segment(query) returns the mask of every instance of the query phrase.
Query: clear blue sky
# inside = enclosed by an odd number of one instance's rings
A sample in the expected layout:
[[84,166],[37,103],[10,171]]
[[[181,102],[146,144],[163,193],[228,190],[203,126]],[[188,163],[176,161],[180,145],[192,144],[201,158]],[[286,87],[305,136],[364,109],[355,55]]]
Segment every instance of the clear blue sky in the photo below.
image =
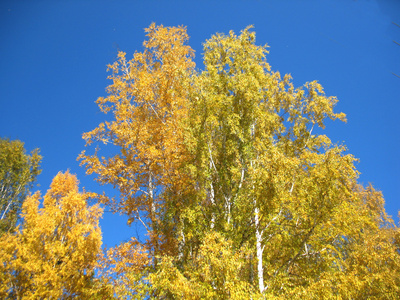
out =
[[[391,73],[400,74],[400,47],[392,41],[400,42],[400,28],[391,22],[400,23],[400,0],[330,0],[210,1],[39,1],[1,0],[0,8],[0,136],[23,140],[28,150],[39,147],[43,156],[43,172],[37,179],[44,194],[56,172],[69,170],[78,175],[81,185],[92,191],[103,191],[90,176],[85,176],[75,157],[85,148],[81,134],[92,129],[105,118],[94,102],[99,96],[104,96],[107,83],[106,65],[115,61],[118,49],[127,52],[129,58],[136,50],[141,51],[144,38],[143,30],[153,22],[167,26],[186,25],[191,38],[190,45],[195,49],[197,66],[201,68],[202,43],[216,32],[239,31],[252,23],[255,27],[258,45],[270,45],[270,53],[267,58],[273,70],[278,70],[282,73],[291,73],[297,86],[312,80],[318,80],[324,87],[327,94],[337,96],[339,100],[337,110],[347,113],[348,123],[330,122],[325,132],[333,141],[346,144],[350,152],[360,159],[357,168],[361,172],[360,183],[372,182],[376,188],[382,190],[386,200],[386,209],[397,221],[397,212],[400,208],[399,196],[400,178],[400,130],[399,120],[400,102],[400,79]],[[106,213],[101,223],[104,234],[104,243],[111,246],[134,235],[139,228],[124,226],[126,218]]]

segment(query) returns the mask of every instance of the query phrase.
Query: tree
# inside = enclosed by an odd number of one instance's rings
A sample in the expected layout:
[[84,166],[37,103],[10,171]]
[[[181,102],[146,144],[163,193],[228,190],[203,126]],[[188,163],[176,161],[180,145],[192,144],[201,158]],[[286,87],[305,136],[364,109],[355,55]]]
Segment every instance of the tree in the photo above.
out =
[[[185,44],[188,37],[184,28],[173,28],[157,27],[153,24],[146,30],[149,40],[144,43],[145,51],[141,53],[136,53],[131,61],[127,61],[124,53],[120,51],[118,61],[108,67],[113,72],[109,78],[114,82],[107,89],[110,93],[109,97],[97,99],[97,103],[103,112],[113,111],[115,121],[102,123],[94,130],[83,135],[88,145],[98,141],[115,144],[120,148],[120,152],[109,159],[102,158],[96,155],[87,155],[84,151],[80,156],[82,163],[86,165],[89,174],[94,173],[99,174],[98,181],[103,184],[111,184],[121,192],[121,200],[115,202],[106,197],[101,197],[104,203],[110,205],[113,210],[125,213],[130,217],[129,223],[139,219],[148,230],[150,235],[148,247],[156,256],[161,251],[176,252],[179,244],[171,234],[175,232],[170,228],[177,220],[160,222],[160,218],[166,217],[166,209],[176,205],[165,206],[165,201],[171,201],[179,206],[177,202],[189,192],[190,182],[186,173],[180,170],[186,168],[186,163],[190,157],[185,140],[189,91],[191,87],[190,76],[193,72],[194,64],[192,60],[193,50]],[[175,217],[172,212],[168,212],[171,218]],[[164,197],[168,193],[168,200]]]
[[43,200],[43,208],[39,208],[40,196],[39,192],[27,197],[23,204],[22,211],[23,222],[15,233],[7,233],[0,238],[0,294],[3,299],[68,299],[77,297],[87,299],[94,297],[97,292],[95,286],[94,272],[98,256],[101,251],[101,232],[99,226],[99,221],[102,211],[98,205],[88,207],[86,201],[92,194],[78,191],[78,182],[75,176],[67,172],[57,174]]
[[20,212],[22,203],[37,177],[41,172],[40,166],[41,158],[38,149],[33,150],[30,155],[26,154],[23,143],[17,140],[13,141],[0,138],[0,236],[5,232],[12,231],[16,226]]
[[[193,51],[186,45],[187,35],[184,28],[167,28],[153,24],[147,29],[148,39],[144,44],[145,50],[127,61],[124,53],[119,53],[119,60],[110,66],[112,83],[108,88],[109,95],[96,101],[103,112],[112,112],[116,120],[100,124],[98,128],[84,135],[88,145],[95,142],[111,143],[117,147],[117,154],[107,158],[99,156],[98,148],[93,155],[81,154],[80,159],[89,174],[95,173],[100,184],[113,184],[120,192],[120,198],[112,200],[103,195],[102,202],[130,216],[130,222],[140,220],[150,237],[145,244],[132,243],[132,253],[146,253],[147,258],[140,267],[120,269],[133,279],[126,284],[128,290],[143,289],[148,296],[158,298],[240,298],[245,292],[253,298],[332,297],[357,298],[367,286],[372,296],[384,290],[390,298],[389,281],[398,290],[399,284],[392,274],[399,274],[398,229],[384,212],[383,200],[372,187],[365,190],[357,184],[358,173],[354,165],[356,160],[343,145],[335,145],[322,133],[327,119],[345,121],[345,114],[333,112],[337,98],[326,96],[321,85],[315,80],[295,89],[289,75],[281,76],[279,72],[273,72],[266,60],[267,47],[255,45],[255,34],[249,26],[238,36],[233,33],[215,35],[204,44],[204,71],[194,72]],[[366,239],[370,243],[371,266],[361,260]]]

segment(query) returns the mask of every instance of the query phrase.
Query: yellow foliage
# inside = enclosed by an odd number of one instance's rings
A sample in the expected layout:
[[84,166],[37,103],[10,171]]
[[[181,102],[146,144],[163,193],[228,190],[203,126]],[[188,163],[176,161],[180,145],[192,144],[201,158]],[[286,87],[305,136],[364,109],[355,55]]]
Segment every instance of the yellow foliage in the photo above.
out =
[[134,238],[133,240],[121,244],[104,252],[104,254],[100,260],[99,275],[102,279],[103,283],[110,287],[113,295],[116,295],[117,299],[143,299],[148,292],[148,288],[146,284],[146,277],[151,261],[149,255],[143,246],[138,243]]
[[82,135],[89,146],[93,143],[113,144],[118,154],[102,157],[98,147],[92,156],[83,151],[79,158],[89,174],[95,174],[100,184],[112,184],[119,192],[119,198],[102,197],[101,202],[129,216],[129,222],[140,222],[147,231],[148,239],[145,243],[132,241],[109,251],[106,258],[111,273],[105,276],[120,298],[244,299],[248,298],[289,299],[362,299],[363,293],[370,297],[392,299],[399,291],[399,230],[385,213],[383,197],[372,188],[364,189],[357,185],[358,173],[354,165],[356,160],[344,146],[333,144],[329,138],[321,133],[328,119],[346,121],[346,114],[333,111],[338,99],[327,95],[316,80],[297,88],[293,85],[291,76],[272,71],[266,59],[267,47],[255,45],[255,34],[249,26],[239,34],[216,34],[204,43],[204,71],[194,72],[193,51],[187,44],[188,37],[185,28],[152,25],[146,30],[147,36],[143,52],[136,52],[130,61],[120,51],[117,61],[109,66],[111,83],[107,89],[108,95],[96,101],[103,113],[113,113],[113,119]]
[[261,299],[261,297],[248,281],[252,275],[247,268],[252,264],[250,251],[245,247],[237,251],[233,249],[231,241],[225,239],[219,233],[213,232],[206,235],[197,255],[195,255],[185,270],[181,271],[175,264],[172,257],[168,256],[162,257],[161,263],[158,272],[154,273],[149,276],[151,286],[157,293],[157,297],[161,297],[187,299]]
[[23,204],[22,212],[23,222],[16,234],[8,234],[0,238],[0,277],[0,294],[3,298],[28,299],[62,299],[77,297],[88,299],[96,294],[94,272],[98,255],[101,250],[101,234],[99,223],[102,211],[98,205],[88,207],[87,200],[90,195],[78,192],[78,182],[75,176],[68,172],[57,174],[43,200],[43,208],[39,208],[40,198],[40,193],[27,197]]

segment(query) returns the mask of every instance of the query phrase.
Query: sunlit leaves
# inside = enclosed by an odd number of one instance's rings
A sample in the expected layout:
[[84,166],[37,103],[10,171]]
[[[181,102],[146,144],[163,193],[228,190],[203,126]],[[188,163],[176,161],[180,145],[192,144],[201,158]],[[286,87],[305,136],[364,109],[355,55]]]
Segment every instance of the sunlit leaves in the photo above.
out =
[[336,98],[326,95],[320,83],[313,81],[296,88],[291,77],[272,70],[266,59],[267,46],[256,46],[254,33],[250,26],[238,34],[216,34],[204,43],[204,71],[194,72],[193,51],[187,44],[188,37],[185,28],[165,27],[152,25],[146,30],[147,36],[143,52],[136,52],[130,61],[124,52],[119,53],[117,61],[109,66],[111,83],[107,89],[108,96],[97,99],[97,104],[104,113],[112,113],[111,121],[105,122],[83,136],[89,146],[94,142],[101,148],[108,144],[114,145],[114,155],[102,156],[98,147],[92,156],[83,151],[79,158],[89,174],[95,174],[100,184],[112,184],[120,193],[117,199],[101,198],[102,202],[129,216],[129,223],[140,222],[147,231],[148,239],[144,244],[134,240],[109,250],[106,259],[110,265],[107,282],[121,298],[136,297],[203,299],[239,299],[264,297],[272,299],[311,298],[362,298],[362,290],[370,297],[385,294],[388,299],[397,292],[399,284],[395,276],[399,271],[399,230],[384,210],[382,196],[372,188],[364,189],[357,184],[358,174],[354,164],[356,160],[344,146],[334,144],[322,132],[328,119],[346,121],[345,114],[335,112]]
[[184,270],[182,270],[174,264],[173,258],[168,256],[164,257],[157,273],[150,275],[151,284],[159,293],[160,297],[166,296],[167,297],[191,299],[245,299],[249,298],[256,299],[261,299],[260,295],[256,291],[249,282],[254,275],[249,267],[252,265],[252,258],[251,251],[245,247],[235,251],[231,241],[225,239],[219,234],[214,231],[205,235],[203,242],[196,254],[188,264]]
[[102,211],[97,205],[90,207],[86,204],[90,194],[79,192],[77,178],[68,172],[58,174],[54,179],[49,190],[44,197],[43,208],[39,208],[40,193],[25,198],[22,211],[23,223],[16,233],[4,235],[0,240],[1,263],[0,267],[3,279],[0,285],[0,294],[4,297],[19,299],[53,298],[58,299],[78,296],[88,299],[97,293],[95,286],[94,272],[101,244],[101,232],[99,226],[99,221]]

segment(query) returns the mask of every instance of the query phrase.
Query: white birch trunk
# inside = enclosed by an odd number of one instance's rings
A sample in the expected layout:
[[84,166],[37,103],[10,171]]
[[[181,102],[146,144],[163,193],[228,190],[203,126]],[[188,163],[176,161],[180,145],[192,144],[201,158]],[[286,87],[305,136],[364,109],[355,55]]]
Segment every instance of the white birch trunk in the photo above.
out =
[[[11,205],[14,201],[14,200],[15,199],[11,198],[3,212],[0,220],[3,220],[9,209]],[[15,197],[17,196],[21,189],[21,185],[19,185],[16,191],[13,193]],[[9,189],[7,187],[2,197],[3,198],[5,199],[5,197],[7,194]],[[4,185],[2,188],[2,193],[3,191],[3,189]]]
[[[265,289],[264,281],[264,277],[263,256],[264,246],[262,245],[263,237],[262,239],[263,231],[264,230],[260,230],[260,221],[259,216],[260,210],[258,206],[257,207],[256,199],[254,199],[254,208],[255,220],[254,218],[255,223],[256,245],[257,266],[257,270],[259,290],[261,294],[263,294]],[[254,136],[255,132],[255,124],[254,122],[251,126],[251,135]],[[253,166],[253,161],[250,161],[250,164],[252,168]],[[254,185],[253,188],[254,190]]]
[[263,275],[264,271],[263,264],[263,252],[264,248],[262,245],[262,236],[263,232],[261,230],[260,232],[259,223],[259,209],[256,205],[255,210],[255,219],[256,239],[257,260],[257,264],[258,280],[260,293],[263,293],[265,288],[264,285],[264,280]]
[[[212,210],[214,209],[215,203],[215,196],[214,191],[213,184],[211,181],[210,186],[210,199],[212,206]],[[212,212],[211,223],[210,228],[213,229],[215,225],[215,214],[213,210]]]
[[[212,210],[214,210],[215,202],[215,195],[213,183],[211,178],[210,186],[210,190],[209,194],[210,200],[212,206]],[[213,160],[210,144],[208,146],[209,151],[210,163],[210,169],[214,169],[216,173],[217,171],[217,170]],[[211,222],[210,228],[213,229],[215,225],[215,215],[214,211],[212,211]]]
[[178,248],[178,258],[179,260],[183,259],[183,251],[186,243],[184,231],[184,224],[182,220],[181,223],[182,228],[180,230],[181,241],[179,241]]

